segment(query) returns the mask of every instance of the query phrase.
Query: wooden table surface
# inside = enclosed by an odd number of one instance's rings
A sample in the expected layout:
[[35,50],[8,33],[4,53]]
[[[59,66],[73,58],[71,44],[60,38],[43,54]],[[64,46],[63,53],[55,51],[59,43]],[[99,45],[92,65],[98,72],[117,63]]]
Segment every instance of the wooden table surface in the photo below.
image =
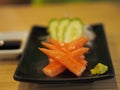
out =
[[[31,6],[0,6],[0,32],[5,31],[30,31],[30,30],[33,25],[38,25],[47,26],[48,22],[51,18],[60,18],[66,16],[73,18],[73,17],[77,17],[81,18],[84,23],[87,24],[93,24],[100,23],[104,24],[106,35],[108,43],[109,49],[111,56],[113,64],[115,71],[115,78],[107,80],[99,81],[93,83],[88,85],[85,84],[78,88],[78,87],[74,85],[73,87],[69,86],[59,86],[61,85],[56,86],[53,90],[60,90],[64,88],[62,87],[65,87],[70,90],[76,89],[80,90],[80,88],[90,90],[117,90],[117,86],[119,90],[120,90],[120,3],[116,2],[117,3],[107,3],[109,2],[104,3],[100,3],[96,2],[97,3],[84,3],[64,4],[51,5]],[[14,80],[13,79],[13,75],[16,68],[19,62],[18,60],[0,60],[0,90],[50,90],[48,89],[54,86],[45,85],[47,86],[29,83],[20,83]],[[44,87],[49,86],[46,88]]]

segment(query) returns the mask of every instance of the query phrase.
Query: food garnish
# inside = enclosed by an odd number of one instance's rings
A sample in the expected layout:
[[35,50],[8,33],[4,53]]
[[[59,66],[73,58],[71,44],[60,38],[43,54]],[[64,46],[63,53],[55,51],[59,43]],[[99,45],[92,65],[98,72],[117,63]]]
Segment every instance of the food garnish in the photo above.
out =
[[54,19],[50,20],[48,27],[48,32],[50,36],[50,37],[61,42],[69,42],[83,36],[83,24],[79,18],[72,18],[74,19],[66,18],[61,18],[63,19],[58,20],[60,19]]
[[91,74],[93,75],[97,75],[106,73],[108,70],[108,66],[101,63],[98,63],[94,68],[90,70]]

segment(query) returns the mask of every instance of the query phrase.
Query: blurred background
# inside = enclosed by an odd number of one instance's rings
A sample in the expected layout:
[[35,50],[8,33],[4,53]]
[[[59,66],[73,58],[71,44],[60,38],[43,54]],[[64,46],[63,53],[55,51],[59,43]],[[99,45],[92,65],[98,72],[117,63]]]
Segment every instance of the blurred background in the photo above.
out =
[[67,3],[80,2],[113,2],[120,1],[120,0],[0,0],[0,5],[17,5],[30,4],[37,5],[49,3]]
[[[10,39],[10,37],[14,39],[18,38],[24,40],[21,45],[23,46],[20,51],[14,52],[14,55],[17,55],[23,53],[23,50],[26,43],[27,37],[30,31],[34,25],[42,26],[46,26],[47,28],[48,22],[51,18],[58,18],[67,17],[65,16],[72,18],[77,17],[81,19],[84,23],[85,24],[89,24],[91,25],[101,23],[104,25],[105,30],[109,48],[111,56],[115,70],[117,83],[120,90],[120,0],[0,0],[0,39]],[[19,62],[19,60],[8,58],[8,60],[0,59],[0,85],[0,90],[32,90],[29,85],[20,84],[16,81],[13,79],[13,75]],[[13,52],[8,51],[8,52],[6,50],[6,53],[1,50],[0,51],[0,57],[5,56],[3,57],[10,56]],[[116,86],[112,87],[110,84],[109,86],[111,86],[113,90],[115,90]],[[97,85],[93,85],[91,90],[95,90],[93,87]],[[116,83],[112,81],[111,81],[109,84]],[[107,90],[111,90],[111,88],[107,89],[106,87]],[[100,90],[104,87],[99,89]],[[5,54],[8,53],[10,54]]]

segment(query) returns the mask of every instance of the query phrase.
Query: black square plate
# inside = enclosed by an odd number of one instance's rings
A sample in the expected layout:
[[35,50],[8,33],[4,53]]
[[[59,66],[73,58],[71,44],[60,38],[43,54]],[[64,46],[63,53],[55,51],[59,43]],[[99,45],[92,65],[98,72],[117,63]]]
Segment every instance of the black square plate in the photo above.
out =
[[[114,71],[112,63],[108,49],[107,43],[103,27],[103,25],[99,24],[97,25],[92,25],[93,30],[96,35],[96,37],[93,43],[93,47],[91,47],[90,52],[86,54],[86,57],[88,61],[88,66],[84,73],[79,77],[74,76],[72,73],[66,70],[65,72],[54,78],[47,77],[47,76],[43,74],[41,70],[44,66],[48,64],[48,60],[47,56],[38,50],[38,47],[43,47],[40,42],[45,40],[47,35],[46,28],[38,26],[34,26],[31,31],[27,44],[21,59],[19,64],[16,70],[14,75],[14,79],[18,81],[28,82],[43,83],[51,84],[52,83],[77,83],[90,82],[98,80],[106,79],[114,77]],[[94,67],[98,62],[105,64],[110,68],[108,70],[105,74],[101,75],[91,75],[90,73],[90,69]]]

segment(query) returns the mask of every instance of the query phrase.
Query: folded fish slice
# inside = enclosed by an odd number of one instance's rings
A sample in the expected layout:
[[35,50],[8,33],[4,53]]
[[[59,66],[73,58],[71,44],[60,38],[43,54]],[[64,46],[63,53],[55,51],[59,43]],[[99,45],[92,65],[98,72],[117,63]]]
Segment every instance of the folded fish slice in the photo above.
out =
[[84,46],[84,44],[85,46],[88,41],[88,38],[86,37],[81,37],[83,38],[79,38],[69,43],[67,48],[69,49],[67,50],[72,50],[70,51],[75,50]]
[[89,49],[89,48],[82,47],[82,48],[77,49],[73,51],[70,52],[72,53],[70,53],[73,57],[77,57],[82,55],[86,53]]
[[63,65],[64,66],[77,76],[80,76],[82,73],[86,68],[85,66],[80,63],[76,60],[73,59],[75,58],[70,57],[59,51],[50,50],[43,48],[39,48],[39,49],[50,57],[52,58]]
[[60,63],[56,61],[53,60],[53,61],[42,69],[42,70],[45,74],[46,75],[50,77],[54,77],[63,72],[64,70],[65,72],[66,67],[65,67]]

